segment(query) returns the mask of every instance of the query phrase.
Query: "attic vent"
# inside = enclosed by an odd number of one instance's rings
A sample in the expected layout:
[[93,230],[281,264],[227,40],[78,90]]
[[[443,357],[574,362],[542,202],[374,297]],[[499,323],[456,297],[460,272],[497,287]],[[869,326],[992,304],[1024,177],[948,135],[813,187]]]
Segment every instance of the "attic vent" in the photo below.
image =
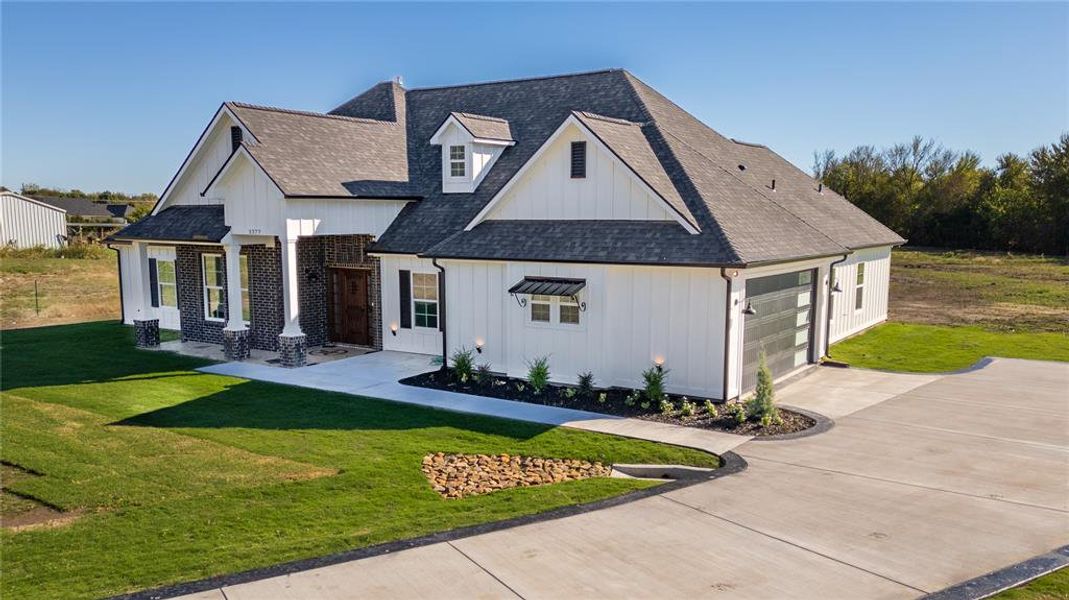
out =
[[577,141],[571,143],[571,178],[586,178],[586,141]]
[[232,146],[232,151],[236,151],[241,144],[243,140],[243,133],[241,127],[237,126],[232,126],[230,130]]
[[738,168],[740,171],[744,171],[746,170],[746,166],[742,164],[740,164],[739,163]]

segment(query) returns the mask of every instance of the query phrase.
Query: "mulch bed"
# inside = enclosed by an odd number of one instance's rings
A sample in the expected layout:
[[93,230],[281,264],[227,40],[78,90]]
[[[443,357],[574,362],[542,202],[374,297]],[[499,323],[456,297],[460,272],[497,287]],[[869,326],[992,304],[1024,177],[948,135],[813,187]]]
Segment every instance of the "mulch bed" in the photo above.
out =
[[439,452],[426,455],[422,461],[422,470],[434,490],[447,499],[484,494],[507,488],[537,486],[597,477],[609,477],[612,469],[600,463],[574,459],[556,459],[520,456],[498,455],[447,454]]
[[[749,421],[739,424],[729,412],[730,405],[714,400],[719,415],[714,418],[705,411],[705,398],[689,397],[669,394],[668,398],[676,408],[671,414],[662,414],[657,403],[650,403],[643,408],[644,397],[630,406],[625,402],[632,390],[621,388],[596,389],[592,395],[584,395],[573,387],[551,384],[540,394],[536,394],[526,381],[499,375],[486,376],[481,381],[476,378],[465,383],[458,382],[451,372],[439,370],[403,379],[402,384],[550,406],[561,407],[684,426],[716,430],[735,434],[759,437],[792,433],[808,429],[816,424],[812,418],[783,408],[779,409],[783,424],[764,427],[759,422]],[[688,398],[695,406],[694,415],[684,417],[680,410],[683,398]],[[598,401],[604,393],[604,402]]]

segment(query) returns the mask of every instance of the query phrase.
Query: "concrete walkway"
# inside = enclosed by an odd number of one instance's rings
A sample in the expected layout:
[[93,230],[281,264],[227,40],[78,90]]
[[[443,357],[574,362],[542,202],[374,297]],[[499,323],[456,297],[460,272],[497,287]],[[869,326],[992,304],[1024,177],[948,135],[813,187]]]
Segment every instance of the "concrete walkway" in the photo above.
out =
[[918,377],[826,368],[797,383],[809,383],[810,393],[782,390],[791,403],[811,409],[822,403],[841,415],[835,428],[822,435],[790,441],[751,441],[735,450],[751,463],[743,473],[608,509],[206,592],[196,597],[214,600],[326,598],[808,598],[913,598],[1041,554],[1069,542],[1069,364],[997,359],[979,371],[954,375]]
[[747,441],[751,437],[635,419],[613,417],[591,412],[511,401],[399,384],[398,380],[438,368],[427,355],[388,351],[382,351],[297,369],[290,369],[246,362],[226,363],[200,368],[205,372],[377,398],[458,412],[484,415],[611,434],[695,448],[718,454],[726,452]]

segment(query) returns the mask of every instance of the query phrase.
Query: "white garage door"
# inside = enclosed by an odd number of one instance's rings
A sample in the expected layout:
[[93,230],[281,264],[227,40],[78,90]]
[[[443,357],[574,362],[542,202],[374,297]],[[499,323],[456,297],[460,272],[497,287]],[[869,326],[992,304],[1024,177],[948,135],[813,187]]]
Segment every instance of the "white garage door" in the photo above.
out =
[[756,314],[745,315],[742,387],[744,392],[754,389],[760,353],[764,352],[774,378],[785,374],[807,363],[811,341],[811,328],[815,287],[815,274],[814,269],[746,280],[746,291],[747,301]]

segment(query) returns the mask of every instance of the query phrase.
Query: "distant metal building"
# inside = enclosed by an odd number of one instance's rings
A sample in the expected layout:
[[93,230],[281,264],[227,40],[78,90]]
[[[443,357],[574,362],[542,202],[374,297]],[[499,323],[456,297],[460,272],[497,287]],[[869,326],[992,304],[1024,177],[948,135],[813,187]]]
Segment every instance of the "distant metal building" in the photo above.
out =
[[23,248],[38,246],[57,248],[61,246],[67,234],[67,224],[66,211],[61,208],[5,190],[0,193],[0,244]]

